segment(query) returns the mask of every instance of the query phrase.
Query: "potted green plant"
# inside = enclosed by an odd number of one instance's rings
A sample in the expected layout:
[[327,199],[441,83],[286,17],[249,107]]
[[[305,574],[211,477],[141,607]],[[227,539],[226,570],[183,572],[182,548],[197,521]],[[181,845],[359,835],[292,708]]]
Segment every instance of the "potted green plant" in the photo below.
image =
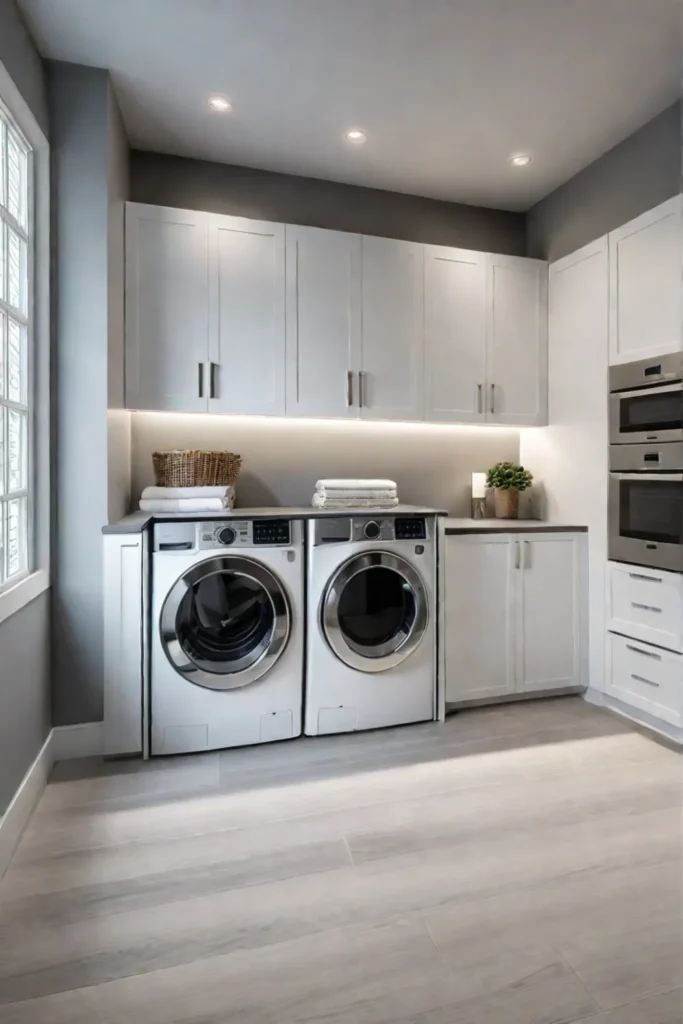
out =
[[494,489],[494,506],[496,518],[513,519],[518,517],[519,492],[525,490],[530,486],[533,479],[532,474],[520,465],[509,462],[499,462],[487,471],[487,486]]

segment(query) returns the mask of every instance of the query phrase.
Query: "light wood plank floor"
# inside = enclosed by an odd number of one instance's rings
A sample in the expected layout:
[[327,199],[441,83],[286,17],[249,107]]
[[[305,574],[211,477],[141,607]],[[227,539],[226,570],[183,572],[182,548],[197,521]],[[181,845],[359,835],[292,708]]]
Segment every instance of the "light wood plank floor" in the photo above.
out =
[[344,1024],[552,1024],[581,1020],[589,1024],[682,1024],[681,817],[681,757],[577,698],[560,699],[463,712],[445,723],[142,763],[89,760],[59,765],[0,887],[0,1021],[4,1024],[287,1024],[306,1021]]

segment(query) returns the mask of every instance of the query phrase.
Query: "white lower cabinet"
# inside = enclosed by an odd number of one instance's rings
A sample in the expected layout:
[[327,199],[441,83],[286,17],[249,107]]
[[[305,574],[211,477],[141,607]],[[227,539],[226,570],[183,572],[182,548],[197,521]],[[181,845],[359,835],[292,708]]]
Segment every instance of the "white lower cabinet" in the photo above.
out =
[[677,727],[683,726],[683,655],[617,634],[608,633],[607,694],[630,706]]
[[585,686],[585,657],[583,544],[585,539],[582,533],[525,533],[468,534],[445,536],[443,622],[446,703],[451,703]]
[[519,564],[517,603],[517,689],[524,691],[561,689],[582,684],[581,661],[581,602],[580,581],[581,563],[581,534],[546,533],[530,537],[520,535],[514,539],[519,552],[514,564]]
[[608,566],[607,622],[608,630],[683,654],[683,575],[676,573],[610,561]]
[[514,547],[508,535],[485,534],[480,536],[447,537],[445,548],[444,636],[446,675],[446,701],[450,702],[490,698],[515,692],[514,572],[512,563]]

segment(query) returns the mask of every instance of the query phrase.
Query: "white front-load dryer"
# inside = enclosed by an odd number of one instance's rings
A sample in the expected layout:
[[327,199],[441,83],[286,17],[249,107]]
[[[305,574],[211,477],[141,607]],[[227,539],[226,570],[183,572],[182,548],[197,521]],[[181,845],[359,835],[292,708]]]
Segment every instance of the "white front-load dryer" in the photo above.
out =
[[308,565],[306,687],[304,732],[308,735],[354,731],[432,720],[436,714],[436,533],[434,516],[403,516],[382,515],[311,519],[308,524]]
[[304,645],[304,566],[303,524],[295,519],[236,519],[217,521],[155,523],[153,528],[150,687],[150,754],[159,755],[209,750],[295,738],[302,732]]

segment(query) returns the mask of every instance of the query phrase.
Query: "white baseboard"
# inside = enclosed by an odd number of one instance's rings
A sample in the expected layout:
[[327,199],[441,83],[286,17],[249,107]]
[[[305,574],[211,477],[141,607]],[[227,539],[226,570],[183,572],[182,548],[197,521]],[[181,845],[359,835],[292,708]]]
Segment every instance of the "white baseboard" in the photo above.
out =
[[679,747],[683,746],[683,730],[659,719],[639,709],[634,708],[627,704],[601,691],[588,689],[585,694],[585,699],[590,703],[604,708],[608,711],[619,716],[648,731],[656,733]]
[[53,750],[53,732],[51,731],[22,781],[7,809],[0,819],[0,880],[3,876],[24,830],[44,790],[54,763]]
[[55,727],[51,730],[39,752],[23,779],[4,815],[0,816],[0,879],[2,879],[23,832],[46,786],[51,770],[57,761],[102,755],[104,751],[104,734],[102,722],[93,722],[73,726]]
[[54,727],[52,731],[53,739],[53,762],[93,756],[102,756],[104,752],[104,731],[103,722],[91,722],[68,726]]

